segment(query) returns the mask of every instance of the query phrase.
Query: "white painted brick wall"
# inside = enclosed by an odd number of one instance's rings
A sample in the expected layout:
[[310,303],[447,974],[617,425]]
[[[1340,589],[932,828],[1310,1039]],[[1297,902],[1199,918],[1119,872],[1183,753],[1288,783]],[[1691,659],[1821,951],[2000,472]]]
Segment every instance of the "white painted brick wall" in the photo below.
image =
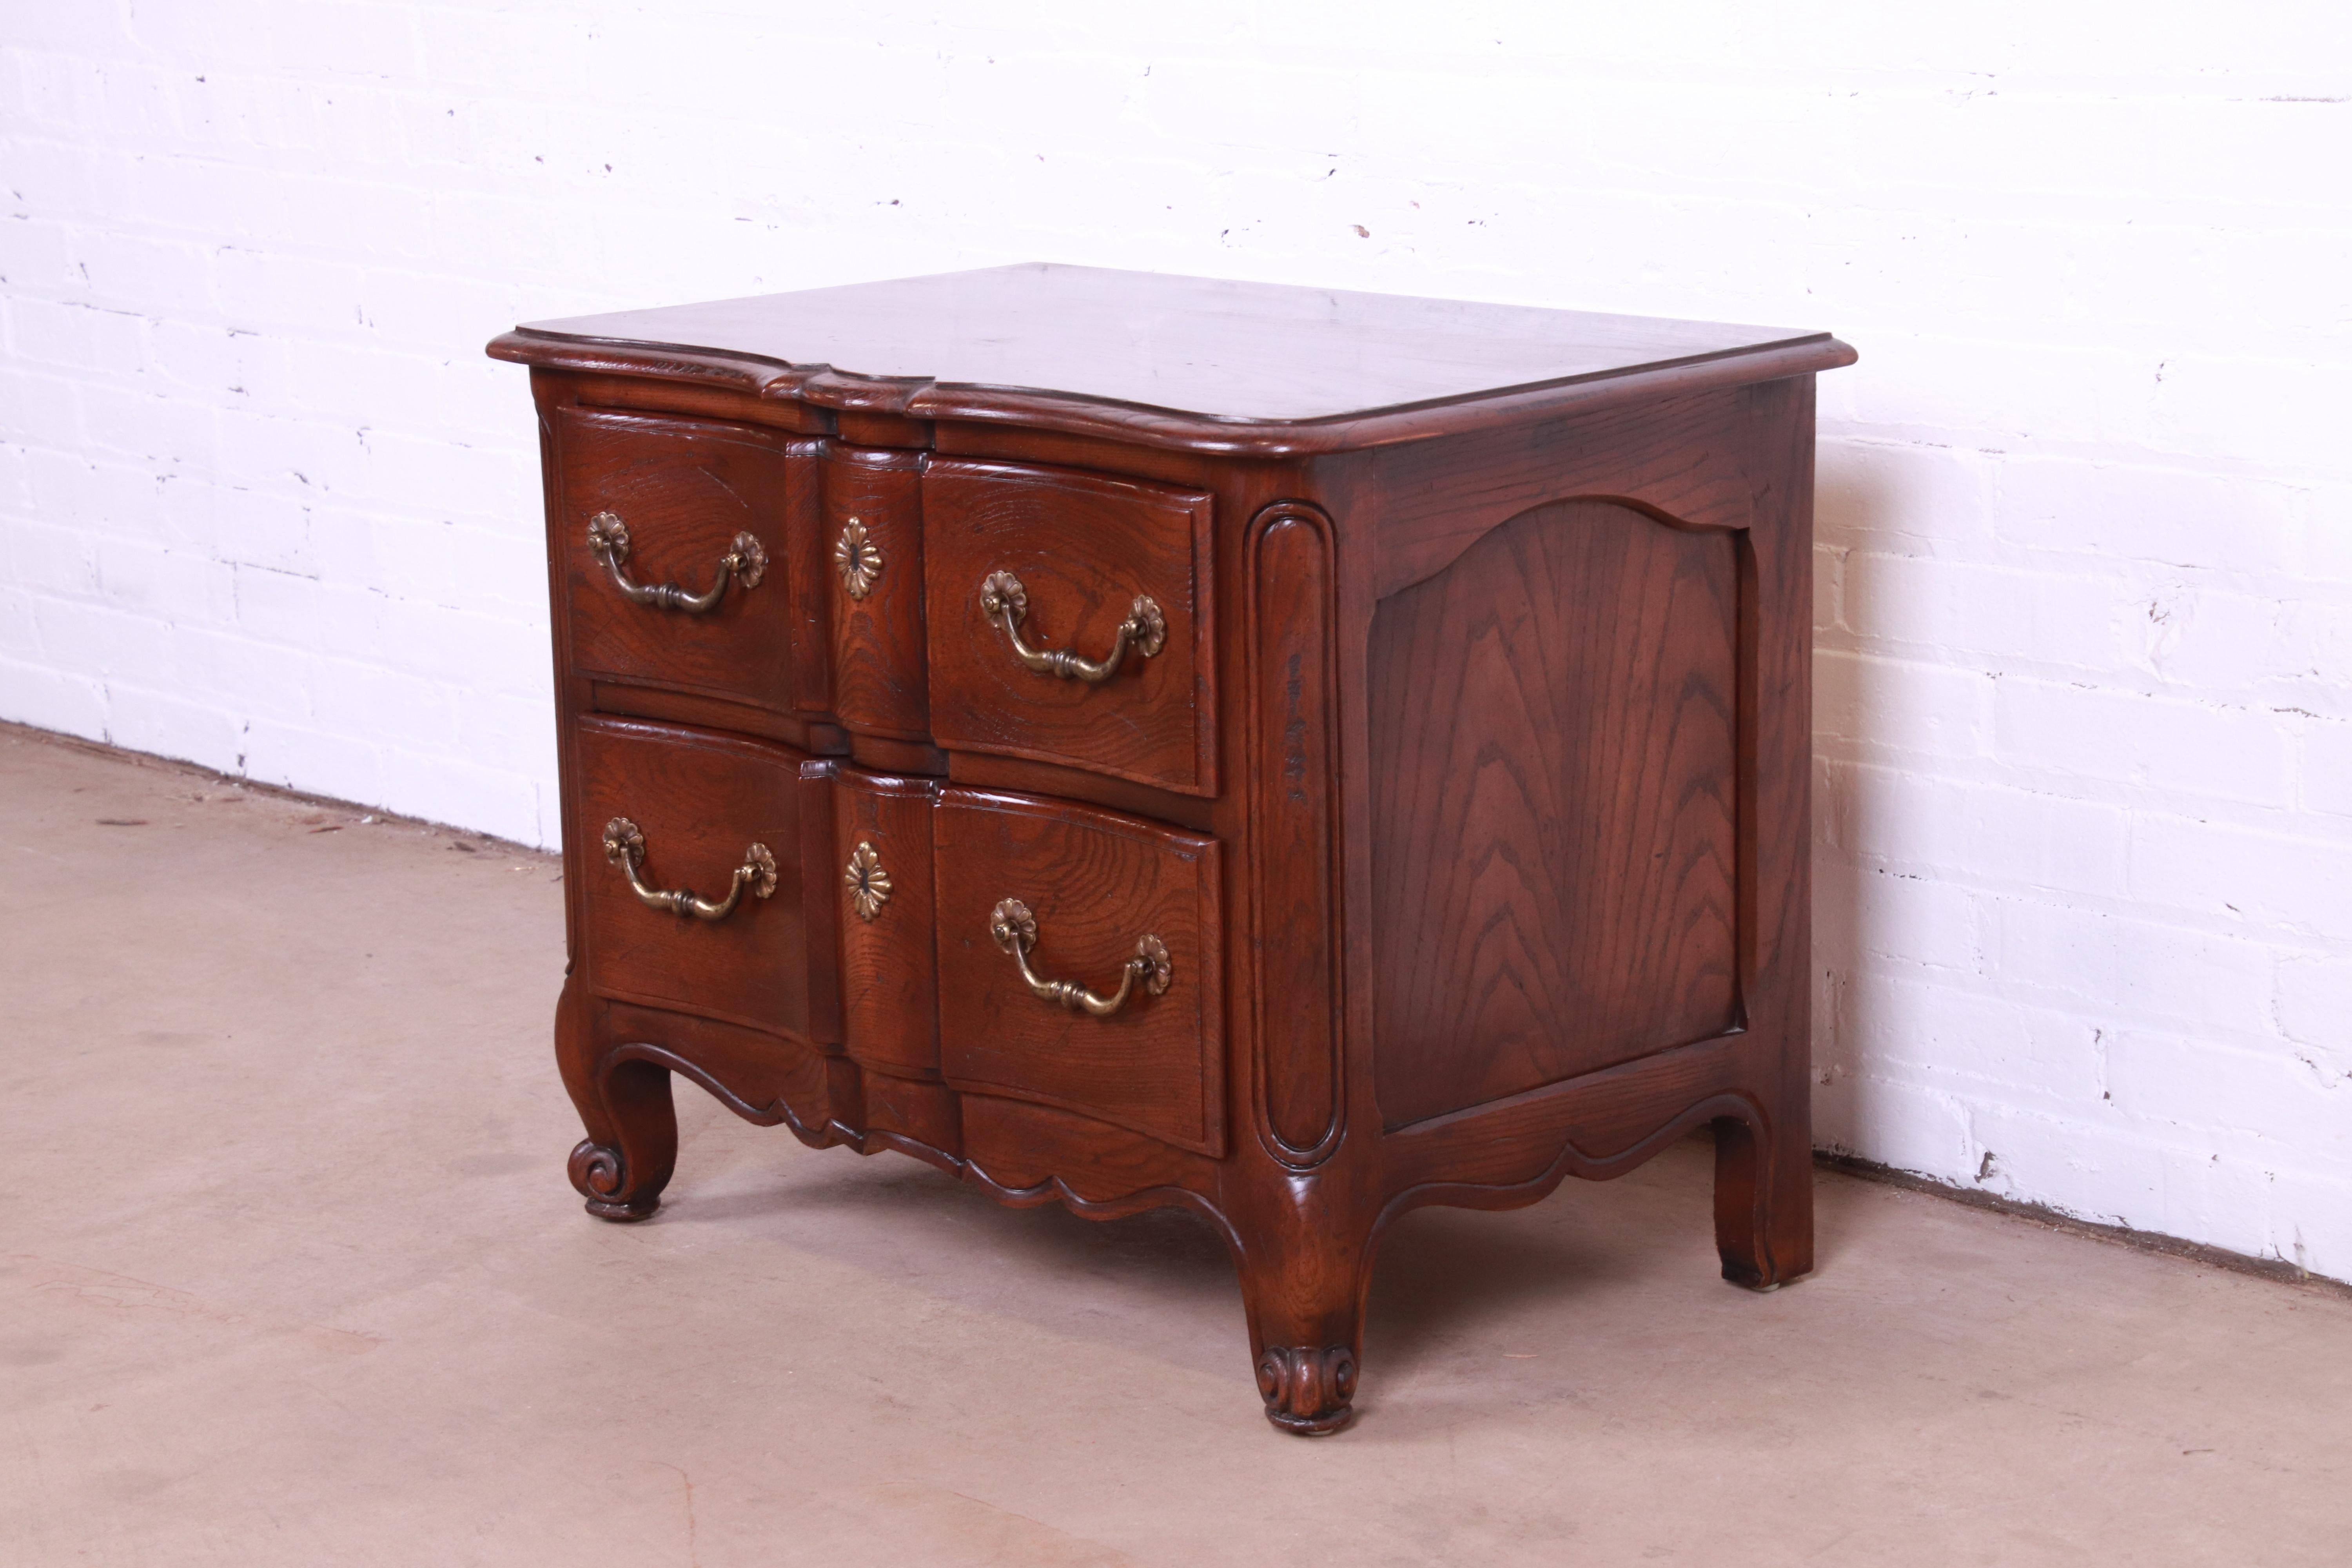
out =
[[1833,5],[905,4],[9,0],[0,54],[0,715],[544,844],[556,832],[533,433],[520,373],[480,358],[480,342],[517,319],[1042,258],[1836,329],[1864,359],[1822,382],[1818,712],[1818,1121],[1824,1142],[1937,1177],[2352,1277],[2352,9],[2338,3]]

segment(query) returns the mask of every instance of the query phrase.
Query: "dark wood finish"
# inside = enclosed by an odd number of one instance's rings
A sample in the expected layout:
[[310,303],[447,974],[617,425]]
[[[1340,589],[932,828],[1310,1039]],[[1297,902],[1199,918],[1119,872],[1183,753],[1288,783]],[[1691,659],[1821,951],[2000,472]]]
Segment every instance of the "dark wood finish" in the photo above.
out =
[[[835,940],[832,764],[772,744],[704,731],[614,720],[592,720],[578,727],[580,820],[593,836],[595,859],[587,870],[583,935],[588,984],[600,996],[685,1011],[829,1043],[840,1039]],[[745,895],[727,919],[706,923],[645,906],[602,850],[602,826],[618,816],[636,823],[646,844],[642,877],[655,886],[721,898],[748,846],[763,844],[777,862],[777,884],[769,898]]]
[[1734,784],[1738,544],[1728,531],[1682,530],[1612,502],[1578,502],[1528,510],[1489,533],[1438,574],[1382,601],[1372,624],[1370,657],[1370,838],[1374,867],[1373,1052],[1379,1109],[1391,1126],[1504,1098],[1735,1028]]
[[939,1001],[935,968],[932,819],[940,784],[930,778],[891,778],[844,768],[837,775],[835,844],[841,864],[831,875],[843,934],[841,963],[845,1049],[861,1066],[914,1078],[936,1076],[939,1068]]
[[1028,263],[986,270],[528,324],[491,343],[493,356],[543,366],[722,386],[835,413],[1066,431],[1238,457],[1271,458],[1349,451],[1483,427],[1508,418],[1811,373],[1853,362],[1853,352],[1822,332],[1640,318]]
[[795,749],[823,755],[847,754],[852,740],[838,725],[753,705],[656,687],[613,681],[593,681],[588,684],[588,710],[600,713],[668,721],[703,728],[725,730],[776,741]]
[[[832,631],[834,706],[842,724],[855,733],[898,741],[928,741],[929,731],[925,650],[924,539],[919,455],[885,448],[835,446],[824,464],[823,574]],[[843,563],[845,540],[852,542],[849,570]]]
[[[1233,1247],[1265,1412],[1285,1431],[1334,1432],[1351,1417],[1372,1257],[1384,1227],[1418,1205],[1526,1205],[1569,1178],[1609,1179],[1701,1126],[1716,1136],[1716,1237],[1726,1279],[1770,1289],[1811,1268],[1807,879],[1812,374],[1853,358],[1828,336],[1035,267],[524,328],[490,351],[531,364],[547,470],[571,971],[556,1016],[557,1061],[586,1131],[569,1169],[593,1214],[625,1221],[652,1215],[677,1157],[673,1076],[814,1145],[909,1153],[1012,1205],[1055,1202],[1096,1217],[1176,1203],[1206,1216]],[[620,600],[581,563],[586,519],[616,496],[645,518],[640,577],[698,586],[739,528],[774,531],[772,580],[702,625]],[[976,604],[990,570],[1024,578],[1032,645],[1097,655],[1138,592],[1164,606],[1169,647],[1091,687],[1022,668]],[[777,892],[710,923],[637,901],[598,842],[609,815],[639,822],[650,880],[716,894],[752,836],[775,851]],[[1034,971],[1108,992],[1146,930],[1168,947],[1171,984],[1102,1018],[1034,994],[988,927],[1005,897],[1033,910]],[[871,522],[903,596],[849,607],[832,552],[847,515]],[[890,883],[872,920],[859,907],[859,845]]]
[[1258,929],[1293,933],[1288,941],[1255,949],[1258,1050],[1255,1054],[1257,1120],[1269,1151],[1286,1165],[1310,1166],[1330,1152],[1342,1130],[1340,997],[1344,983],[1338,946],[1340,897],[1336,784],[1339,756],[1334,731],[1339,689],[1336,639],[1337,583],[1331,520],[1311,506],[1284,503],[1262,511],[1248,532],[1249,724],[1255,792],[1251,818],[1253,915]]
[[[794,642],[785,531],[791,486],[803,482],[785,439],[764,428],[565,408],[558,418],[562,525],[552,543],[565,562],[572,667],[584,674],[789,710],[793,705]],[[708,613],[692,614],[630,602],[587,542],[590,520],[606,512],[620,518],[628,529],[628,575],[640,584],[673,584],[699,594],[710,585],[737,533],[760,539],[771,560],[758,586],[730,583],[719,603]]]
[[[950,787],[942,794],[935,823],[938,945],[943,1068],[950,1082],[1077,1110],[1181,1147],[1213,1154],[1222,1152],[1224,964],[1217,841],[1072,804]],[[1031,962],[1040,973],[1110,994],[1141,936],[1158,936],[1171,956],[1172,980],[1163,995],[1137,989],[1118,1015],[1096,1018],[1032,995],[1012,960],[989,935],[991,911],[1005,899],[1018,899],[1034,913],[1038,933]]]
[[[1196,586],[1211,574],[1212,499],[1198,492],[1031,466],[933,460],[924,476],[934,730],[941,744],[951,750],[1063,763],[1187,794],[1215,793],[1213,625]],[[1030,669],[1016,659],[1000,625],[982,613],[982,586],[997,572],[1011,572],[1027,591],[1021,631],[1030,646],[1103,658],[1138,595],[1151,598],[1164,616],[1165,644],[1151,657],[1131,651],[1107,682],[1092,685]]]

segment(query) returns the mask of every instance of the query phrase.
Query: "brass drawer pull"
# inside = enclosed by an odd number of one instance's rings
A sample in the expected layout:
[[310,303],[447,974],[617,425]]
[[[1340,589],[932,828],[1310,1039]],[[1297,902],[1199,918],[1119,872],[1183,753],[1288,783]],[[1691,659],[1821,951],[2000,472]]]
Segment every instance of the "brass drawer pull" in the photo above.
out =
[[1166,630],[1163,612],[1149,595],[1135,596],[1128,617],[1119,624],[1112,647],[1100,661],[1090,660],[1072,651],[1032,649],[1023,640],[1018,627],[1025,616],[1027,599],[1024,586],[1013,573],[999,571],[991,574],[982,584],[981,605],[985,616],[1002,628],[1015,656],[1030,669],[1093,685],[1102,684],[1117,674],[1131,647],[1146,659],[1156,656],[1165,647]]
[[1172,963],[1166,945],[1157,935],[1146,934],[1138,940],[1135,954],[1124,964],[1118,992],[1106,998],[1073,982],[1043,979],[1032,972],[1026,955],[1037,940],[1037,924],[1027,906],[1016,899],[1000,900],[992,912],[989,927],[992,939],[1014,958],[1022,977],[1034,994],[1074,1011],[1083,1011],[1097,1016],[1108,1016],[1121,1010],[1139,979],[1146,992],[1156,996],[1167,993],[1172,979]]
[[625,817],[614,817],[604,827],[603,843],[607,859],[622,868],[633,891],[646,905],[712,922],[724,919],[735,910],[747,885],[755,898],[765,900],[774,892],[778,881],[777,863],[766,846],[754,842],[744,851],[745,862],[733,870],[730,890],[722,901],[714,902],[698,898],[688,889],[666,890],[647,887],[638,874],[646,851],[645,840],[636,824]]
[[641,584],[628,578],[625,567],[632,545],[625,521],[615,513],[605,511],[595,514],[587,526],[587,544],[593,555],[604,563],[620,592],[632,602],[691,614],[703,614],[718,607],[730,582],[739,580],[746,590],[758,586],[764,574],[769,560],[758,539],[747,531],[738,533],[731,542],[729,553],[719,559],[718,578],[706,592],[696,595],[675,584]]

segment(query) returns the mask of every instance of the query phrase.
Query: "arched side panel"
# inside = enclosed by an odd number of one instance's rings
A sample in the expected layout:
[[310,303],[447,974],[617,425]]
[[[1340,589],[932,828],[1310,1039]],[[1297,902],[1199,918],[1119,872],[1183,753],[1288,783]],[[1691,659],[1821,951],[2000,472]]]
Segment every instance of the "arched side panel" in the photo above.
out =
[[1330,519],[1310,505],[1280,501],[1253,519],[1245,556],[1251,666],[1248,696],[1253,835],[1249,870],[1255,965],[1252,1083],[1261,1142],[1276,1159],[1297,1169],[1318,1163],[1336,1146],[1345,1123],[1340,1060],[1342,987],[1338,815],[1336,567]]
[[1373,618],[1368,659],[1374,1087],[1384,1123],[1392,1128],[1464,1110],[1740,1028],[1738,925],[1740,531],[1685,529],[1612,500],[1575,500],[1536,507],[1493,530],[1442,572],[1382,601]]

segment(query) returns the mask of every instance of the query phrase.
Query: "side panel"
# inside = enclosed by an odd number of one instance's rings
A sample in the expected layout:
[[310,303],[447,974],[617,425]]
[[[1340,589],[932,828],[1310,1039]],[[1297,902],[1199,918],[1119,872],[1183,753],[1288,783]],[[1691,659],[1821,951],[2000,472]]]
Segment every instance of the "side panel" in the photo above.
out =
[[1740,533],[1684,529],[1620,504],[1581,500],[1532,510],[1494,530],[1439,574],[1381,602],[1372,623],[1369,665],[1376,1081],[1382,1116],[1391,1126],[1465,1109],[1738,1028],[1736,769],[1739,699]]

